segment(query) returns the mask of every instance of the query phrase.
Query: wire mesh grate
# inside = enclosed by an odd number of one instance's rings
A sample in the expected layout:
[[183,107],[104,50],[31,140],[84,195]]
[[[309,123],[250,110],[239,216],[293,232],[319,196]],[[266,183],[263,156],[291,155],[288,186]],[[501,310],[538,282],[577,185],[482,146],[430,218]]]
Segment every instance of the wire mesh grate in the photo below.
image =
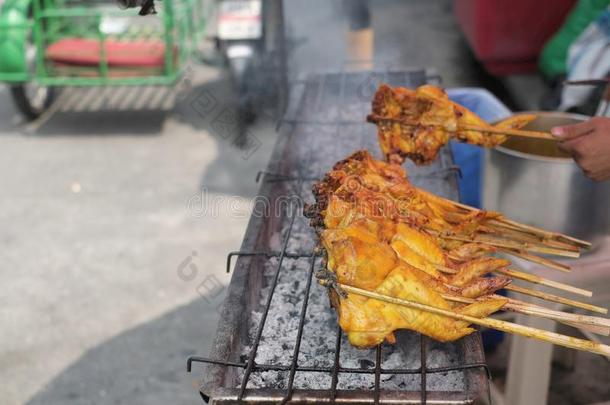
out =
[[[233,362],[216,360],[197,356],[193,356],[188,359],[187,368],[190,373],[193,363],[204,363],[246,369],[241,383],[240,394],[237,398],[238,402],[244,400],[249,377],[252,372],[279,371],[290,372],[287,387],[280,403],[284,404],[289,402],[294,391],[294,380],[297,372],[328,373],[331,377],[331,387],[328,394],[331,403],[336,402],[338,381],[340,373],[353,374],[366,374],[374,376],[374,386],[372,396],[374,404],[379,404],[381,399],[380,377],[387,374],[406,375],[420,375],[420,403],[427,404],[427,374],[437,374],[460,370],[481,369],[486,373],[486,377],[491,381],[491,374],[485,362],[476,362],[460,364],[454,366],[427,368],[427,338],[419,333],[420,351],[420,368],[382,368],[382,345],[375,346],[375,360],[373,369],[366,369],[341,366],[340,361],[343,333],[337,324],[333,365],[328,367],[302,366],[298,364],[299,348],[305,325],[305,317],[309,300],[311,286],[316,267],[316,259],[322,257],[316,252],[288,252],[284,250],[281,252],[243,252],[239,251],[231,252],[227,257],[227,270],[230,270],[232,257],[249,256],[260,256],[268,259],[274,257],[300,259],[309,259],[310,263],[304,297],[302,304],[294,351],[289,365],[267,364],[258,364],[254,361],[261,338],[265,320],[269,312],[270,305],[266,305],[256,338],[253,343],[253,348],[245,362]],[[279,262],[272,282],[276,285],[282,266]],[[271,301],[274,289],[272,285],[271,293],[267,298],[267,303]],[[284,241],[284,248],[289,237],[288,232]],[[289,223],[294,226],[294,216]],[[491,398],[488,391],[488,400],[491,404]]]
[[[279,216],[251,219],[241,250],[229,253],[226,266],[230,272],[233,258],[238,258],[212,355],[208,358],[196,356],[189,358],[187,366],[190,372],[193,363],[207,363],[208,375],[201,391],[203,397],[217,403],[263,402],[268,403],[344,402],[351,403],[470,403],[489,392],[489,370],[485,364],[479,335],[475,334],[453,343],[441,345],[413,332],[405,332],[418,347],[411,354],[419,360],[419,367],[397,367],[388,361],[403,352],[385,353],[388,345],[375,347],[371,364],[359,367],[342,363],[351,348],[344,345],[345,337],[335,320],[334,325],[335,335],[328,354],[332,364],[302,361],[304,336],[308,328],[308,310],[314,285],[313,280],[316,270],[323,268],[321,257],[315,248],[315,235],[298,235],[298,244],[291,240],[294,229],[309,228],[297,202],[311,200],[311,185],[336,162],[357,149],[378,150],[374,128],[364,122],[372,93],[379,82],[387,82],[394,85],[416,86],[424,83],[429,76],[422,70],[406,72],[341,73],[312,76],[295,84],[299,87],[280,126],[282,133],[268,170],[256,176],[261,185],[261,193],[274,205],[289,192],[297,196],[295,206],[284,207]],[[286,265],[288,260],[307,261],[308,267],[299,290],[300,304],[292,319],[298,322],[288,363],[277,361],[256,361],[260,348],[264,346],[263,334],[279,279],[290,273]],[[449,198],[458,198],[455,176],[458,172],[447,149],[433,165],[422,168],[406,165],[413,184]],[[253,375],[267,372],[280,372],[287,376],[286,382],[281,388],[267,387],[250,387]],[[305,373],[323,374],[329,377],[329,386],[305,389],[295,386],[298,376]],[[417,389],[407,392],[385,389],[383,384],[396,376],[417,378]],[[350,375],[358,375],[372,379],[370,389],[346,389],[341,379]],[[440,390],[435,382],[452,376],[456,372],[465,379],[463,386],[457,391]],[[261,313],[252,337],[244,325],[258,305]],[[267,285],[262,281],[263,268],[272,268]],[[246,356],[238,356],[248,342],[250,346]],[[258,304],[258,293],[264,288],[266,295]],[[446,363],[433,360],[440,356],[446,358]]]

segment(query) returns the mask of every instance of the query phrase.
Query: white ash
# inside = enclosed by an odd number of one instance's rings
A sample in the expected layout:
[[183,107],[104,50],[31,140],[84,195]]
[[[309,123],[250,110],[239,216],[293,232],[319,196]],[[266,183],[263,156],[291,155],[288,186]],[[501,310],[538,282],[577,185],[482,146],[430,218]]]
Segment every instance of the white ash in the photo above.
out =
[[[284,258],[279,278],[255,359],[257,364],[290,365],[293,354],[311,259],[306,257],[298,259]],[[299,366],[333,367],[337,324],[337,317],[329,302],[327,290],[319,284],[313,277],[298,360]],[[417,369],[420,365],[420,335],[407,331],[401,331],[397,333],[397,345],[383,344],[382,349],[382,369]],[[341,367],[368,369],[374,369],[375,349],[363,350],[352,347],[343,334],[340,356]],[[312,252],[314,235],[305,218],[296,218],[287,247],[288,252]],[[249,333],[250,341],[254,340],[269,292],[272,278],[278,264],[278,258],[272,258],[266,262],[264,269],[264,285],[260,293],[259,309],[251,313]],[[427,389],[431,391],[461,391],[465,389],[463,372],[452,371],[448,373],[427,374]],[[438,344],[427,338],[428,345],[427,368],[451,366],[457,359],[455,346]],[[270,388],[285,389],[288,381],[289,372],[285,371],[252,372],[249,381],[248,388]],[[420,390],[420,374],[397,375],[393,374],[382,374],[380,378],[382,390]],[[294,389],[331,389],[331,375],[326,372],[298,372],[295,377]],[[357,389],[374,389],[374,374],[339,373],[338,389],[350,390]],[[245,346],[241,358],[246,359],[252,346]],[[315,264],[315,270],[320,269],[321,263],[319,258]],[[239,384],[244,373],[239,370]]]

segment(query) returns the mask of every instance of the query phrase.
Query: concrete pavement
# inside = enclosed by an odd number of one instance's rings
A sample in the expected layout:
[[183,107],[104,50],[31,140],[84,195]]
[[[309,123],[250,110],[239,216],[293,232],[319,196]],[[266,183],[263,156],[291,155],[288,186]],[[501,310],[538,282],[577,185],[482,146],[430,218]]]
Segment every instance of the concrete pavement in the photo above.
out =
[[[206,92],[216,95],[219,110],[229,105],[230,87],[217,70],[197,67],[193,73],[193,88],[177,102],[171,111],[103,111],[56,113],[32,134],[17,120],[5,87],[1,93],[2,132],[0,136],[0,239],[3,247],[0,251],[0,330],[0,377],[2,402],[10,404],[88,403],[119,402],[123,403],[190,403],[198,400],[191,386],[190,376],[184,372],[187,355],[206,352],[216,326],[217,314],[227,276],[223,274],[226,252],[238,248],[247,222],[248,198],[257,193],[253,175],[265,166],[276,135],[270,122],[261,122],[251,130],[260,140],[260,146],[249,158],[209,128],[209,118],[195,112],[189,101]],[[197,201],[203,190],[224,202],[213,214],[204,214],[188,200]],[[178,267],[187,259],[196,267],[195,271]],[[237,201],[238,212],[228,210],[231,201]],[[153,402],[151,392],[166,399]]]
[[[246,151],[235,148],[211,122],[230,105],[233,96],[228,81],[218,69],[196,66],[175,91],[160,89],[73,91],[63,100],[65,109],[34,125],[23,125],[14,109],[6,87],[0,86],[0,379],[0,396],[2,404],[201,404],[193,384],[199,374],[186,374],[186,358],[192,354],[207,354],[215,329],[227,277],[224,273],[225,254],[239,247],[248,219],[248,206],[258,187],[253,181],[257,170],[264,170],[276,137],[273,120],[262,118],[249,130],[261,146]],[[383,0],[372,2],[377,68],[436,67],[447,86],[481,86],[465,44],[451,15],[451,0]],[[339,1],[317,0],[286,0],[287,30],[298,45],[291,52],[292,73],[340,69],[345,59],[345,23]],[[201,104],[213,96],[214,110],[201,113]],[[204,213],[206,195],[209,201],[221,201]]]

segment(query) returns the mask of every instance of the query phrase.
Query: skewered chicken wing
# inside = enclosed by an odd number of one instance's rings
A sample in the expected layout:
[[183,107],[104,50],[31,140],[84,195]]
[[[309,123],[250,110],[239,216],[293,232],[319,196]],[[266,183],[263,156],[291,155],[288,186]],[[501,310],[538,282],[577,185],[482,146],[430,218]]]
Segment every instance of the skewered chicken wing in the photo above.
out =
[[[467,305],[446,300],[445,296],[480,298],[491,294],[511,281],[505,277],[481,278],[486,274],[509,265],[505,259],[481,258],[455,263],[449,258],[438,238],[427,232],[425,228],[465,230],[463,224],[451,223],[458,218],[448,216],[440,203],[428,198],[408,182],[404,170],[397,165],[376,161],[366,152],[362,151],[337,164],[323,181],[313,187],[317,202],[305,211],[319,232],[321,243],[327,254],[327,267],[337,282],[390,296],[424,303],[478,317],[484,317],[496,311],[507,302],[504,298],[488,297]],[[331,298],[339,316],[339,323],[353,345],[359,347],[371,347],[385,340],[394,341],[393,332],[398,329],[415,330],[442,341],[455,340],[474,331],[464,322],[355,295],[344,296],[331,289]],[[437,270],[441,266],[454,269],[455,274],[448,276]],[[470,217],[468,221],[482,221],[486,216]]]
[[[559,254],[571,257],[589,244],[567,236],[521,225],[505,218],[500,213],[481,211],[437,196],[411,185],[404,169],[398,164],[375,160],[365,151],[359,151],[337,164],[313,189],[316,202],[304,209],[319,236],[321,245],[326,254],[326,269],[318,273],[321,283],[329,288],[332,303],[339,316],[339,323],[353,346],[364,348],[373,346],[385,340],[393,343],[395,329],[410,329],[443,341],[455,340],[474,331],[462,316],[468,315],[471,322],[502,309],[557,319],[570,316],[493,294],[504,287],[553,301],[602,313],[601,308],[548,294],[541,296],[538,292],[511,285],[513,278],[590,296],[590,292],[510,268],[510,260],[489,256],[497,250],[538,262],[543,260],[530,252]],[[595,333],[606,333],[605,320],[588,319],[599,324],[590,329]],[[445,312],[439,315],[416,305],[423,304]],[[584,321],[580,319],[567,321],[570,325]],[[481,320],[481,324],[488,325],[491,320]],[[560,340],[546,336],[554,342]]]
[[[335,294],[333,301],[338,313],[340,326],[347,334],[349,340],[352,345],[362,348],[372,347],[380,343],[386,338],[390,343],[395,341],[393,331],[400,329],[409,329],[414,330],[441,341],[452,341],[471,333],[475,330],[470,328],[466,322],[453,320],[449,318],[354,295],[343,298]],[[423,303],[444,309],[453,308],[435,289],[430,287],[419,271],[407,265],[401,265],[392,270],[375,291],[384,295]],[[491,299],[476,302],[456,309],[457,312],[478,317],[483,317],[498,310],[506,303],[505,299]]]
[[427,164],[434,160],[442,146],[452,139],[485,147],[494,147],[506,141],[506,136],[467,129],[474,127],[482,128],[519,129],[534,119],[535,115],[522,115],[513,117],[492,126],[464,107],[451,101],[442,89],[431,85],[425,85],[413,90],[400,87],[392,88],[386,85],[381,85],[374,96],[372,104],[372,114],[368,115],[368,120],[377,124],[379,141],[383,152],[389,161],[399,163],[408,157],[418,164]]

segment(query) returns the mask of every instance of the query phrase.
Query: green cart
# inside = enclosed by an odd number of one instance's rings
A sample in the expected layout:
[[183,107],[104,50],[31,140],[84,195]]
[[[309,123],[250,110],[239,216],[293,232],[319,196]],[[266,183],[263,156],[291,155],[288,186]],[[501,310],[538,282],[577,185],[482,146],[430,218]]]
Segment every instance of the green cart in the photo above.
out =
[[157,16],[140,17],[136,9],[122,10],[113,1],[79,0],[4,0],[0,9],[0,80],[9,84],[14,101],[21,112],[29,119],[34,119],[44,112],[51,104],[57,87],[73,86],[146,85],[172,85],[180,76],[186,62],[193,57],[203,39],[207,9],[211,2],[204,0],[166,0],[157,6]]

